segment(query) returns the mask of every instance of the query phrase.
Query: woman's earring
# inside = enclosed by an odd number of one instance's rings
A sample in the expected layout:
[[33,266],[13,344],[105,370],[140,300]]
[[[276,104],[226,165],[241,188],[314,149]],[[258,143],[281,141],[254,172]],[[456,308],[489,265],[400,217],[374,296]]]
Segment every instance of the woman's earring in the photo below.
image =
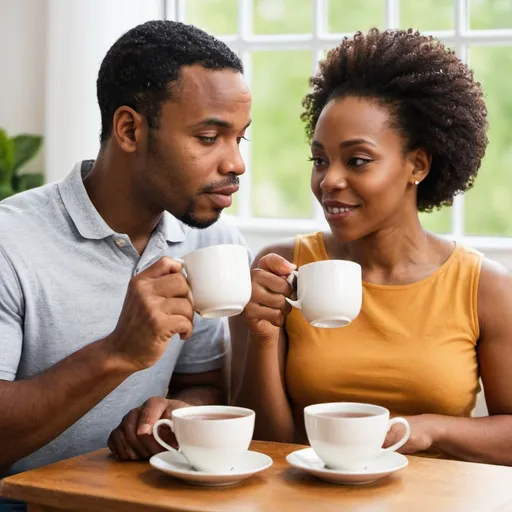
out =
[[419,181],[415,180],[414,183],[414,185],[417,185],[415,186],[419,185]]

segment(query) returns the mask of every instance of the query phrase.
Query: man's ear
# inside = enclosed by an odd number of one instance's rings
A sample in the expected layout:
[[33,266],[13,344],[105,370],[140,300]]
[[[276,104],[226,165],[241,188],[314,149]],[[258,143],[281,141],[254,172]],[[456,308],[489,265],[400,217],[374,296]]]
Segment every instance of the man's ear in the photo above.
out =
[[144,117],[128,106],[120,106],[114,114],[113,123],[113,136],[117,141],[120,148],[127,153],[134,153],[144,140],[147,132],[147,124]]

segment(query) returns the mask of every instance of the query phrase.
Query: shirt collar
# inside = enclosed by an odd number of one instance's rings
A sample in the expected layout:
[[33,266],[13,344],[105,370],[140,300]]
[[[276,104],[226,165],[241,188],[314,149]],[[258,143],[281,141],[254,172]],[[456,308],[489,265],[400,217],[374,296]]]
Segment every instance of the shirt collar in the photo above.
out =
[[[71,172],[64,180],[59,183],[59,189],[64,204],[72,220],[82,237],[97,240],[106,238],[116,234],[101,216],[92,203],[85,188],[83,181],[92,168],[94,162],[89,160],[77,163]],[[156,229],[167,241],[172,243],[185,241],[184,227],[182,223],[168,212],[164,212],[160,221]]]
[[173,243],[182,242],[186,239],[184,230],[185,228],[182,222],[177,219],[171,214],[165,210],[157,227],[157,230],[163,235],[167,242]]

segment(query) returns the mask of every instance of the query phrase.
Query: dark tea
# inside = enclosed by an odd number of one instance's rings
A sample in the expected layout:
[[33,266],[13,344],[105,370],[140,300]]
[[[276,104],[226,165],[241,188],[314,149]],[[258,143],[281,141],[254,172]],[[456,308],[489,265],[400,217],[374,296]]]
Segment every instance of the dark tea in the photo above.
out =
[[366,417],[375,416],[374,414],[368,413],[350,412],[339,411],[335,412],[326,412],[320,413],[316,416],[322,417],[335,418],[362,418]]
[[210,413],[206,414],[198,414],[194,415],[186,416],[186,419],[203,420],[221,420],[234,419],[244,417],[244,415],[237,414],[231,413]]

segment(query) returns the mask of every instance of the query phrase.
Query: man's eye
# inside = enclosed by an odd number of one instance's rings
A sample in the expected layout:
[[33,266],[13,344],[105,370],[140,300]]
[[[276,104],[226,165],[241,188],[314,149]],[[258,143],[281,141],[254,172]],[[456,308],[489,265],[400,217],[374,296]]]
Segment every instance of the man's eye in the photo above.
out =
[[198,139],[202,142],[206,144],[212,144],[216,142],[218,138],[217,136],[197,136]]

